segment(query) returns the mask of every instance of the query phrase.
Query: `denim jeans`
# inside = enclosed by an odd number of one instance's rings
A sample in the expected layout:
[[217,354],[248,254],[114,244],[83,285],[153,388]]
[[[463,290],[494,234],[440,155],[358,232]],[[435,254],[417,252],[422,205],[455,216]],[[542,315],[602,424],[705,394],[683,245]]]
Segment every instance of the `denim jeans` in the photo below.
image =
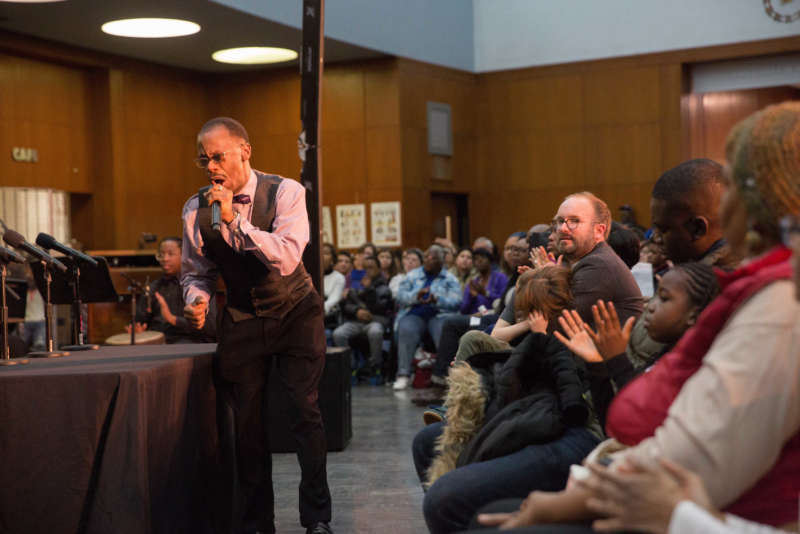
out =
[[382,349],[383,339],[385,328],[382,322],[376,320],[368,323],[357,321],[348,321],[336,328],[332,334],[334,345],[340,347],[347,347],[351,339],[361,334],[366,334],[370,351],[368,364],[380,368],[383,362]]
[[[426,492],[423,504],[423,511],[428,528],[432,534],[459,532],[467,528],[473,515],[482,507],[494,501],[512,498],[525,498],[532,490],[559,491],[565,487],[571,464],[581,462],[590,451],[598,444],[600,440],[583,427],[570,427],[556,440],[543,444],[530,445],[510,455],[460,467],[439,478]],[[421,481],[433,458],[434,440],[442,432],[443,424],[438,423],[428,426],[418,433],[413,442],[413,454],[416,468]]]
[[398,368],[397,376],[409,376],[411,373],[411,367],[413,356],[418,346],[421,344],[424,333],[428,331],[433,339],[435,345],[438,347],[444,320],[450,314],[441,314],[427,320],[417,315],[409,313],[401,318],[397,324]]

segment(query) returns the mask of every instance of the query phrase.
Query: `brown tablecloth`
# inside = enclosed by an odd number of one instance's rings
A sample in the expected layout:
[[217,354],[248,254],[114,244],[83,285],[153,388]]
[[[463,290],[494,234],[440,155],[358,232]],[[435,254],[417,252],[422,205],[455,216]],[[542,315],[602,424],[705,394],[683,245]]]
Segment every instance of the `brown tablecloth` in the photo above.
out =
[[0,533],[88,533],[210,532],[213,503],[209,493],[215,470],[217,444],[214,388],[212,384],[211,360],[215,344],[117,347],[103,347],[99,351],[77,352],[63,358],[33,361],[25,366],[0,367]]

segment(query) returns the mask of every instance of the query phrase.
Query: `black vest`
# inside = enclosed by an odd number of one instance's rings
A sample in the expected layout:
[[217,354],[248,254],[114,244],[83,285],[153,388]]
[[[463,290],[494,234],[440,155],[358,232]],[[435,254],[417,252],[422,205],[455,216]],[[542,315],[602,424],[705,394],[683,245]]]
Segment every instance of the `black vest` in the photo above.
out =
[[[203,254],[216,264],[224,280],[226,288],[226,308],[235,322],[256,317],[282,318],[301,300],[312,291],[311,279],[301,262],[289,276],[281,276],[279,266],[268,266],[252,253],[240,253],[231,248],[218,232],[211,230],[211,211],[204,196],[199,194],[200,206],[196,217],[204,243]],[[257,184],[252,206],[251,223],[259,229],[272,232],[276,209],[276,198],[278,187],[283,178],[255,171],[257,178]]]

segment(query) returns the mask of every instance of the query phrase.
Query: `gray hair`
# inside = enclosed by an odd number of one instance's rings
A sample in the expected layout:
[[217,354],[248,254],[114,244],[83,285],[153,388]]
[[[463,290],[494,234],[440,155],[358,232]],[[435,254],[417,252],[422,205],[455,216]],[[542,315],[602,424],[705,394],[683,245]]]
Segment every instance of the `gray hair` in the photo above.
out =
[[444,248],[437,244],[433,244],[427,249],[426,253],[431,253],[431,255],[435,256],[438,261],[443,262],[445,254]]

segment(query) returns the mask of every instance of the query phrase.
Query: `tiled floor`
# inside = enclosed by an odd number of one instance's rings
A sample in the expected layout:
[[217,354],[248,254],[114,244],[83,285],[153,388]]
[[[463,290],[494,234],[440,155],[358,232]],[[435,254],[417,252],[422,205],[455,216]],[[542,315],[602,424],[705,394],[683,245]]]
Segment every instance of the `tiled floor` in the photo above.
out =
[[[411,403],[412,391],[393,392],[392,387],[360,385],[352,388],[352,411],[353,439],[345,450],[328,454],[328,479],[333,501],[333,527],[337,534],[369,533],[414,534],[428,532],[421,513],[423,493],[414,469],[411,454],[411,444],[413,437],[422,426],[422,408]],[[276,526],[279,533],[301,534],[305,531],[300,527],[297,503],[297,487],[299,483],[299,468],[295,454],[275,454],[273,458],[273,480],[276,497]]]

